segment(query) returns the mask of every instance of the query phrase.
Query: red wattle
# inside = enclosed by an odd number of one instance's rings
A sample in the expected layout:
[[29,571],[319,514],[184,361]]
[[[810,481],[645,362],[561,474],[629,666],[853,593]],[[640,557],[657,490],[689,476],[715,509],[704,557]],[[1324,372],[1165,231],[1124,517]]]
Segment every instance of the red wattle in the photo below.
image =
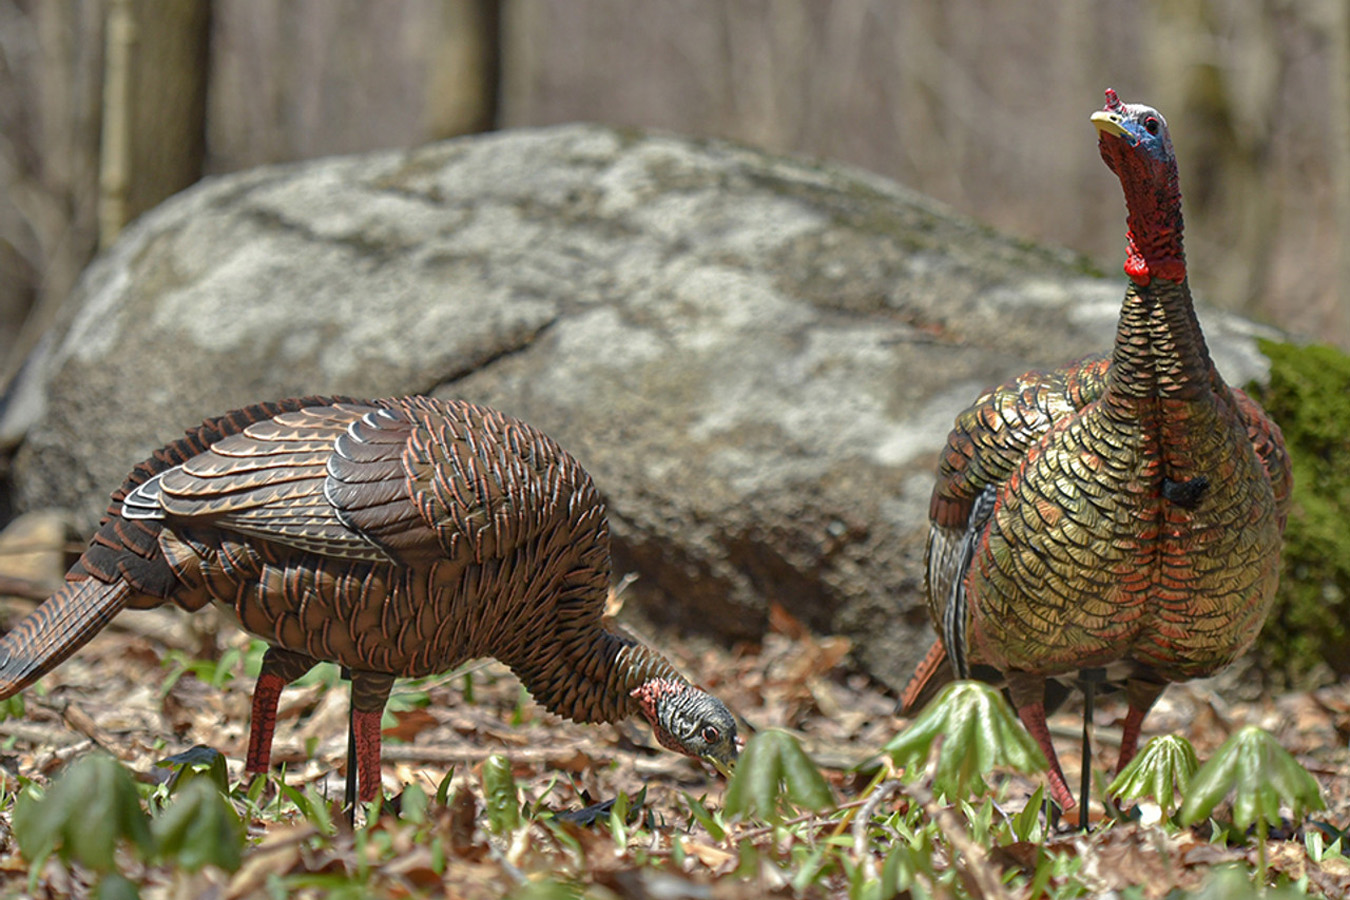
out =
[[1148,265],[1142,254],[1135,243],[1133,233],[1129,232],[1128,237],[1127,253],[1124,270],[1129,278],[1140,287],[1146,287],[1151,281],[1152,276]]
[[1140,249],[1132,230],[1127,233],[1127,252],[1124,270],[1133,282],[1141,287],[1148,286],[1154,276],[1179,283],[1186,279],[1186,269],[1184,259],[1176,255],[1156,256],[1150,261]]

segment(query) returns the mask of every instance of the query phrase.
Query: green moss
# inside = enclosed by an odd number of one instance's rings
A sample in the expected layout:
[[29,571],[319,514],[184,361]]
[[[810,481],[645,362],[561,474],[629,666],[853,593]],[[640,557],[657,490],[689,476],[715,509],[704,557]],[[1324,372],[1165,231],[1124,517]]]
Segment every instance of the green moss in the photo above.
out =
[[1248,388],[1282,429],[1292,462],[1294,482],[1292,507],[1285,535],[1281,580],[1275,605],[1257,647],[1272,680],[1304,685],[1324,666],[1340,677],[1350,676],[1350,356],[1328,346],[1305,346],[1263,341],[1260,348],[1271,361],[1269,386]]

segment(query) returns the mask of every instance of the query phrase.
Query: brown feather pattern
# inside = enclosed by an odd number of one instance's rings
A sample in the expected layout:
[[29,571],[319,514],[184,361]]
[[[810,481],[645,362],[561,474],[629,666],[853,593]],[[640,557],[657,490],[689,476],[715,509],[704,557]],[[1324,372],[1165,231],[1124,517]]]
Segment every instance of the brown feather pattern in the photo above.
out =
[[[209,421],[135,468],[113,499],[100,530],[64,588],[0,641],[0,698],[16,692],[72,652],[125,605],[151,606],[170,601],[192,611],[211,601],[232,609],[244,629],[270,643],[259,684],[248,764],[265,767],[279,689],[322,659],[351,669],[357,712],[379,714],[395,678],[439,673],[475,657],[494,656],[512,668],[538,701],[557,714],[583,722],[613,721],[643,710],[632,692],[653,678],[688,686],[662,656],[601,622],[610,576],[608,525],[601,496],[579,463],[542,432],[492,409],[461,402],[409,397],[373,401],[312,397],[254,406]],[[362,770],[362,796],[373,794],[372,773]]]

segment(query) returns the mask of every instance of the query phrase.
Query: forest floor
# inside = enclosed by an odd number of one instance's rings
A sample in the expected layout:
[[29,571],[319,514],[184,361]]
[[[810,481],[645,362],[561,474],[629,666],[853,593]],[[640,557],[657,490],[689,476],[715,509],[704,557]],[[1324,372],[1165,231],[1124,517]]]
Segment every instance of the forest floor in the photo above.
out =
[[[332,877],[362,879],[355,896],[550,896],[663,897],[847,896],[851,877],[842,865],[793,881],[804,857],[785,845],[829,833],[838,844],[847,838],[847,818],[801,816],[797,832],[738,823],[710,831],[690,807],[721,808],[726,783],[708,767],[658,748],[644,722],[584,726],[559,720],[529,700],[506,668],[490,660],[445,677],[397,687],[386,719],[384,769],[386,796],[416,783],[431,797],[452,771],[442,823],[427,831],[451,849],[433,865],[425,842],[389,825],[384,856],[374,857],[347,831],[325,839],[310,820],[277,801],[268,814],[246,813],[251,844],[237,872],[205,871],[186,881],[163,866],[123,866],[145,896],[322,896],[334,890]],[[52,860],[32,878],[10,829],[11,798],[21,775],[43,783],[69,761],[98,747],[114,755],[142,782],[163,781],[170,773],[155,762],[199,744],[225,754],[232,782],[241,779],[252,684],[260,646],[225,624],[216,637],[212,617],[153,611],[125,614],[26,696],[25,715],[0,722],[0,774],[8,791],[0,807],[0,895],[79,896],[90,890],[90,875]],[[894,696],[849,667],[847,640],[813,636],[783,614],[762,643],[727,650],[658,642],[690,677],[725,700],[754,730],[783,729],[796,736],[830,783],[841,809],[875,783],[880,748],[906,724],[892,715]],[[1147,722],[1145,737],[1171,732],[1186,736],[1204,760],[1238,726],[1255,722],[1268,730],[1316,776],[1329,808],[1310,817],[1340,832],[1350,826],[1350,684],[1246,702],[1226,700],[1219,684],[1173,685]],[[1254,848],[1211,843],[1195,829],[1164,830],[1135,822],[1103,823],[1100,803],[1093,803],[1094,830],[1086,836],[1062,824],[1044,842],[1078,858],[1071,877],[1056,875],[1045,888],[1049,896],[1089,896],[1136,886],[1124,896],[1162,897],[1175,888],[1195,889],[1216,862],[1257,860]],[[347,692],[331,668],[284,693],[272,760],[286,765],[285,783],[339,801],[344,783]],[[641,818],[632,835],[616,834],[613,822],[561,830],[528,825],[508,847],[483,826],[482,764],[492,753],[506,756],[528,809],[572,814],[601,799],[643,792]],[[1291,828],[1268,845],[1272,869],[1304,882],[1312,896],[1350,896],[1350,868],[1340,856],[1311,860],[1301,828]],[[1098,789],[1117,751],[1123,704],[1107,698],[1097,709]],[[1077,788],[1081,706],[1057,714],[1051,722],[1070,783]],[[1033,870],[1036,852],[1010,845],[983,861],[1020,897],[1011,869]],[[1038,781],[1010,773],[997,779],[998,809],[1011,814],[1023,807]],[[933,888],[934,896],[993,896],[966,877],[958,889]],[[878,814],[915,802],[899,791],[872,811]],[[745,841],[766,848],[764,861],[747,863]],[[570,890],[555,895],[544,888],[562,876]],[[30,605],[10,600],[16,614]]]

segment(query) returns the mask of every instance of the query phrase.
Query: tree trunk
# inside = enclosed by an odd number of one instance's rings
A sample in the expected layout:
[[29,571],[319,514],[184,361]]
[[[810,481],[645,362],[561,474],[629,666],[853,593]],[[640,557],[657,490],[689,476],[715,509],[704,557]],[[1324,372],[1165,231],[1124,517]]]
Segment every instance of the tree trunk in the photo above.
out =
[[199,0],[110,0],[108,8],[102,147],[100,165],[99,246],[108,247],[126,224],[170,195],[194,183],[201,175],[205,152],[205,105],[210,33],[210,4]]

